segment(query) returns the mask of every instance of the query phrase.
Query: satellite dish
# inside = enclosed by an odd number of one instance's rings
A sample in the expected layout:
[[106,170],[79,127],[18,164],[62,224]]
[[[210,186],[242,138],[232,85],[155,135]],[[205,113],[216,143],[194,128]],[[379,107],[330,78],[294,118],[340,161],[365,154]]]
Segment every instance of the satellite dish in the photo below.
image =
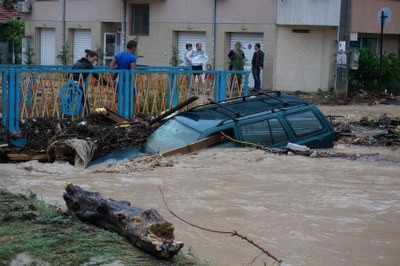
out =
[[390,8],[388,7],[384,7],[378,12],[377,17],[377,23],[380,27],[381,26],[382,20],[381,15],[382,17],[382,11],[383,13],[384,18],[383,23],[383,28],[387,27],[390,23],[392,18],[392,12]]

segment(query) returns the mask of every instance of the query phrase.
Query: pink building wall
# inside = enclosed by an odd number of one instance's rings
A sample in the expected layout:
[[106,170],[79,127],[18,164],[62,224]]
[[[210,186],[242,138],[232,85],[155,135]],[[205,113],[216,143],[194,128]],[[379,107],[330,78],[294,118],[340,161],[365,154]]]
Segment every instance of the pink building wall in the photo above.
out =
[[[212,1],[200,0],[196,1],[192,0],[171,0],[159,1],[151,1],[150,20],[152,22],[185,23],[212,23]],[[252,0],[250,4],[246,1],[240,0],[217,0],[217,23],[275,23],[276,19],[276,0]],[[128,1],[129,4],[143,2],[135,0],[136,1]]]
[[[96,22],[102,21],[105,22],[121,22],[121,13],[122,1],[99,0],[81,1],[66,0],[66,21]],[[37,21],[61,21],[62,14],[61,13],[62,9],[61,5],[62,1],[32,1],[32,13],[26,16],[28,20]]]
[[250,1],[242,0],[217,0],[217,23],[251,23],[274,24],[276,21],[276,0],[254,0]]
[[392,12],[392,18],[391,22],[388,27],[384,29],[385,34],[400,34],[400,0],[352,0],[352,32],[371,33],[380,33],[380,28],[376,21],[378,12],[384,7],[389,7]]

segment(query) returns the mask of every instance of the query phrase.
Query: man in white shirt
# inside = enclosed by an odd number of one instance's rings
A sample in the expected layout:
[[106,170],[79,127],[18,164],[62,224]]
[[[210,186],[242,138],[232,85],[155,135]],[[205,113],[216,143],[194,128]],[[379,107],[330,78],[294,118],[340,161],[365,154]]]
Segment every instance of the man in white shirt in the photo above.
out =
[[203,65],[205,65],[207,63],[208,59],[208,57],[205,51],[202,50],[202,45],[201,43],[197,43],[196,45],[196,49],[191,51],[188,53],[187,54],[185,58],[189,61],[190,61],[192,66],[192,70],[197,71],[202,71],[203,69]]

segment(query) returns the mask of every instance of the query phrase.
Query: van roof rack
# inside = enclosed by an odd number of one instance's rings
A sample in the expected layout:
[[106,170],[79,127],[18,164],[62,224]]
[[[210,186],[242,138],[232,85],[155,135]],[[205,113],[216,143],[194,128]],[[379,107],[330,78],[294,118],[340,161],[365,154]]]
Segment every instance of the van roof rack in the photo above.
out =
[[209,98],[208,99],[209,103],[218,105],[220,107],[231,112],[235,115],[235,118],[243,117],[242,116],[239,112],[237,112],[234,110],[219,103],[214,101],[213,99]]
[[[283,100],[271,95],[270,93],[258,92],[257,96],[258,95],[263,95],[268,96],[268,97],[278,101],[282,103],[284,107],[286,107],[290,105],[287,101]],[[282,95],[281,94],[281,92],[279,92],[278,96]]]

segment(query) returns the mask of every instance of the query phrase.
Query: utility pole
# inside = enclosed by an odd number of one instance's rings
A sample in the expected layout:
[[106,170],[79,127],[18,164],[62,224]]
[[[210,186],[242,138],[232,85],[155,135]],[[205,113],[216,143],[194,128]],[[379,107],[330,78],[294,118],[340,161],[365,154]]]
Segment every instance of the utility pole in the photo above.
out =
[[338,47],[344,42],[345,42],[344,49],[340,53],[339,48],[338,49],[336,64],[336,73],[335,92],[335,96],[336,100],[342,99],[348,95],[348,86],[349,60],[349,56],[348,56],[350,44],[351,24],[352,0],[341,0],[341,5],[338,41],[339,42]]
[[212,65],[213,69],[215,69],[215,54],[216,36],[216,9],[217,7],[216,0],[212,0],[212,49],[211,53]]
[[383,36],[385,24],[385,20],[390,16],[385,15],[385,11],[383,9],[380,13],[380,66],[379,81],[379,85],[381,90],[382,88],[382,84],[383,60],[382,62],[383,54]]
[[61,16],[62,22],[62,47],[66,46],[65,45],[66,39],[66,0],[62,0],[61,2],[61,6],[62,18]]
[[126,14],[126,6],[127,8],[126,0],[122,0],[121,17],[121,44],[120,51],[124,50],[126,45],[126,19],[127,21]]

